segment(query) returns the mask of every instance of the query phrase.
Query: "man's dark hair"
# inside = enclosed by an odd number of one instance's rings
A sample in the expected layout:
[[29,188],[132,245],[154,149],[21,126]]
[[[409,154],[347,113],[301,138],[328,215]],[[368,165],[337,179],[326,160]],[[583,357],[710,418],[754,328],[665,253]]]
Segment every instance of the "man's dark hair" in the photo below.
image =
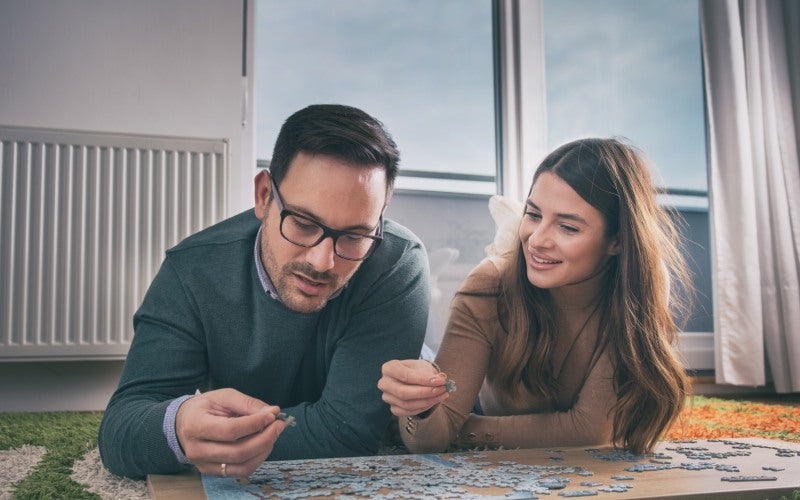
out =
[[280,185],[288,170],[290,164],[299,152],[329,155],[353,165],[382,165],[385,170],[387,182],[387,192],[391,191],[398,170],[399,152],[395,143],[381,122],[359,109],[350,106],[331,104],[318,104],[309,106],[291,115],[284,123],[277,137],[270,166],[270,173],[276,185]]

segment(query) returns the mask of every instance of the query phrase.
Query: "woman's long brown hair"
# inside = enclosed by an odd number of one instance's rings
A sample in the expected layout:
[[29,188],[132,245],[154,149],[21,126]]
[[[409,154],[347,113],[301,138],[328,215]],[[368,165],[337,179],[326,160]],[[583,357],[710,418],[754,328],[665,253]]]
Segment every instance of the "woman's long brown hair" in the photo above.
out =
[[[604,273],[603,292],[598,309],[600,313],[599,349],[608,348],[615,365],[615,382],[618,398],[613,410],[613,443],[639,453],[650,450],[678,416],[684,404],[687,388],[687,378],[672,349],[679,329],[685,325],[692,295],[688,270],[682,256],[681,237],[670,215],[658,204],[648,168],[641,155],[631,147],[615,139],[585,139],[566,144],[549,155],[536,171],[533,184],[542,172],[552,172],[569,184],[579,195],[604,215],[608,236],[617,238],[621,251],[610,260]],[[488,375],[507,397],[513,397],[521,391],[520,382],[530,391],[551,398],[557,389],[550,360],[557,333],[553,305],[548,291],[535,287],[528,281],[522,245],[518,244],[501,279],[498,302],[507,336],[499,361]]]

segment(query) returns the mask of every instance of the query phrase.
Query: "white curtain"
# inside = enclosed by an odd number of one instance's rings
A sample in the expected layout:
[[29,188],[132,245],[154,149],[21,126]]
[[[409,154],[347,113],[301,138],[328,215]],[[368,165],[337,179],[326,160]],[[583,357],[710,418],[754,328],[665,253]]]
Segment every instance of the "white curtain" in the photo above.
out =
[[777,392],[798,392],[800,388],[800,167],[798,162],[800,90],[798,91],[800,11],[797,0],[701,0],[701,21],[709,136],[710,201],[716,378],[718,383],[752,386],[765,385],[771,378]]

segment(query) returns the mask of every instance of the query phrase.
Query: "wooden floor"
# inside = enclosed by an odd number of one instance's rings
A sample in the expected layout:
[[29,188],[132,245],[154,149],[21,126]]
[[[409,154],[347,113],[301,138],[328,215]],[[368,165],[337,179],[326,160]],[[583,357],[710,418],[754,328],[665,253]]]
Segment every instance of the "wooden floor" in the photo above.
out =
[[714,397],[722,399],[737,400],[744,400],[768,404],[779,404],[793,406],[800,406],[800,393],[777,394],[771,387],[748,388],[720,385],[716,384],[713,375],[703,375],[699,376],[691,376],[690,381],[692,388],[692,394]]

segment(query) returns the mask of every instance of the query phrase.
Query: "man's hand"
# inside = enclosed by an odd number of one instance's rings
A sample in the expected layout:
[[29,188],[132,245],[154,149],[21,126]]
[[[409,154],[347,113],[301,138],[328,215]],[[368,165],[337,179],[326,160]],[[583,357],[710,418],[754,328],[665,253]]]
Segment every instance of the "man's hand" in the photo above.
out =
[[449,395],[444,387],[448,377],[443,373],[439,373],[430,362],[423,360],[393,360],[382,364],[382,377],[378,383],[378,387],[383,393],[382,399],[390,405],[391,412],[395,415],[400,416],[416,415],[447,399]]
[[176,416],[176,435],[185,454],[201,473],[215,475],[247,476],[256,470],[271,452],[276,440],[285,427],[284,422],[275,419],[280,409],[232,389],[220,389],[192,397],[182,404]]

